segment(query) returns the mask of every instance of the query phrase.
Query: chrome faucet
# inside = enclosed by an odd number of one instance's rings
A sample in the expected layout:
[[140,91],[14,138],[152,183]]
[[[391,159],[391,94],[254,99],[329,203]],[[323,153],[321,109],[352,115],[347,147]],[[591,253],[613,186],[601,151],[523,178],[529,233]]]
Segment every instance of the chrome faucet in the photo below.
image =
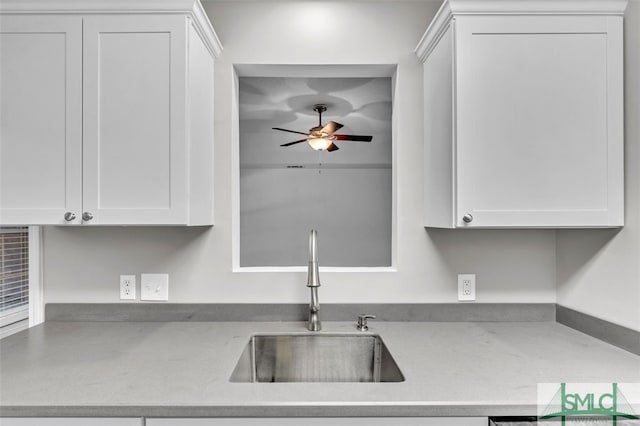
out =
[[309,307],[309,316],[307,328],[311,331],[321,331],[321,324],[319,316],[319,311],[318,288],[320,286],[318,261],[317,252],[317,234],[316,230],[311,230],[309,241],[309,255],[308,270],[307,287],[309,287],[311,291],[311,299]]

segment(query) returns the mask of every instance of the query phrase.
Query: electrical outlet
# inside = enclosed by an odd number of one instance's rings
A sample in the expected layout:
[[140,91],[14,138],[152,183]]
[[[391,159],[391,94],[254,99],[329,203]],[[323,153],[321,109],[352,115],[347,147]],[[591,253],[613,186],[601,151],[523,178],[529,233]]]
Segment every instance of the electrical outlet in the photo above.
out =
[[458,301],[472,301],[476,300],[476,278],[475,274],[458,274]]
[[136,279],[135,275],[120,275],[120,300],[136,300]]
[[169,274],[141,274],[141,300],[154,301],[168,301],[168,294]]

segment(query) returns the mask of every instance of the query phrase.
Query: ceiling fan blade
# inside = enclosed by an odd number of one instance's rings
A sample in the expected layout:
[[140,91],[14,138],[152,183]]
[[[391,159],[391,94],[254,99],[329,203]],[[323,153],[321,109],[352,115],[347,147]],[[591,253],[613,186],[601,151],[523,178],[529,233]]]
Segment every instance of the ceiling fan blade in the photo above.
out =
[[372,136],[349,135],[347,135],[335,134],[337,135],[332,135],[334,136],[336,140],[359,141],[362,142],[369,142],[372,140]]
[[307,141],[306,137],[305,139],[303,139],[287,143],[280,145],[282,147],[290,146],[298,143],[305,142]]
[[333,143],[327,147],[326,150],[326,151],[331,152],[339,149],[339,147]]
[[272,129],[282,131],[299,134],[308,136],[310,134],[306,133],[300,132],[286,129],[273,127]]
[[329,121],[321,130],[321,132],[325,132],[329,135],[331,135],[336,131],[343,127],[343,125],[339,123],[333,121]]

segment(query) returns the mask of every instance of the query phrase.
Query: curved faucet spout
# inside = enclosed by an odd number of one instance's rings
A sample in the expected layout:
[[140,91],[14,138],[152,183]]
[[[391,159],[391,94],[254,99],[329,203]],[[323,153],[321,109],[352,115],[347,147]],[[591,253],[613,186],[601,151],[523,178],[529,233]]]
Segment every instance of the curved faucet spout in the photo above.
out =
[[317,252],[317,234],[316,230],[311,230],[309,241],[309,257],[308,268],[307,287],[310,287],[311,293],[311,299],[309,307],[309,319],[307,328],[311,331],[317,331],[321,330],[321,324],[319,316],[319,310],[318,287],[320,286],[319,271]]

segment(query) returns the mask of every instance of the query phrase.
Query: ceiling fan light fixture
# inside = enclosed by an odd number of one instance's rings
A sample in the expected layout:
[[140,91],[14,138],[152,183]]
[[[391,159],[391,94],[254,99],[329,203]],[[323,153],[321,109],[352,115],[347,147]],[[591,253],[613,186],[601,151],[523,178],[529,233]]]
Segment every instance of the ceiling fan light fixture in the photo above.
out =
[[372,136],[336,134],[335,132],[343,127],[342,124],[331,121],[322,126],[322,113],[327,110],[327,106],[323,104],[316,104],[313,109],[319,114],[319,121],[318,126],[312,127],[307,133],[276,127],[271,129],[298,134],[307,136],[305,138],[279,145],[282,147],[288,147],[300,143],[307,142],[311,148],[317,151],[324,150],[331,152],[338,150],[340,148],[333,142],[338,140],[343,141],[352,141],[371,142]]
[[314,137],[316,138],[309,138],[307,141],[310,146],[315,150],[325,150],[334,142],[330,139],[329,139]]

